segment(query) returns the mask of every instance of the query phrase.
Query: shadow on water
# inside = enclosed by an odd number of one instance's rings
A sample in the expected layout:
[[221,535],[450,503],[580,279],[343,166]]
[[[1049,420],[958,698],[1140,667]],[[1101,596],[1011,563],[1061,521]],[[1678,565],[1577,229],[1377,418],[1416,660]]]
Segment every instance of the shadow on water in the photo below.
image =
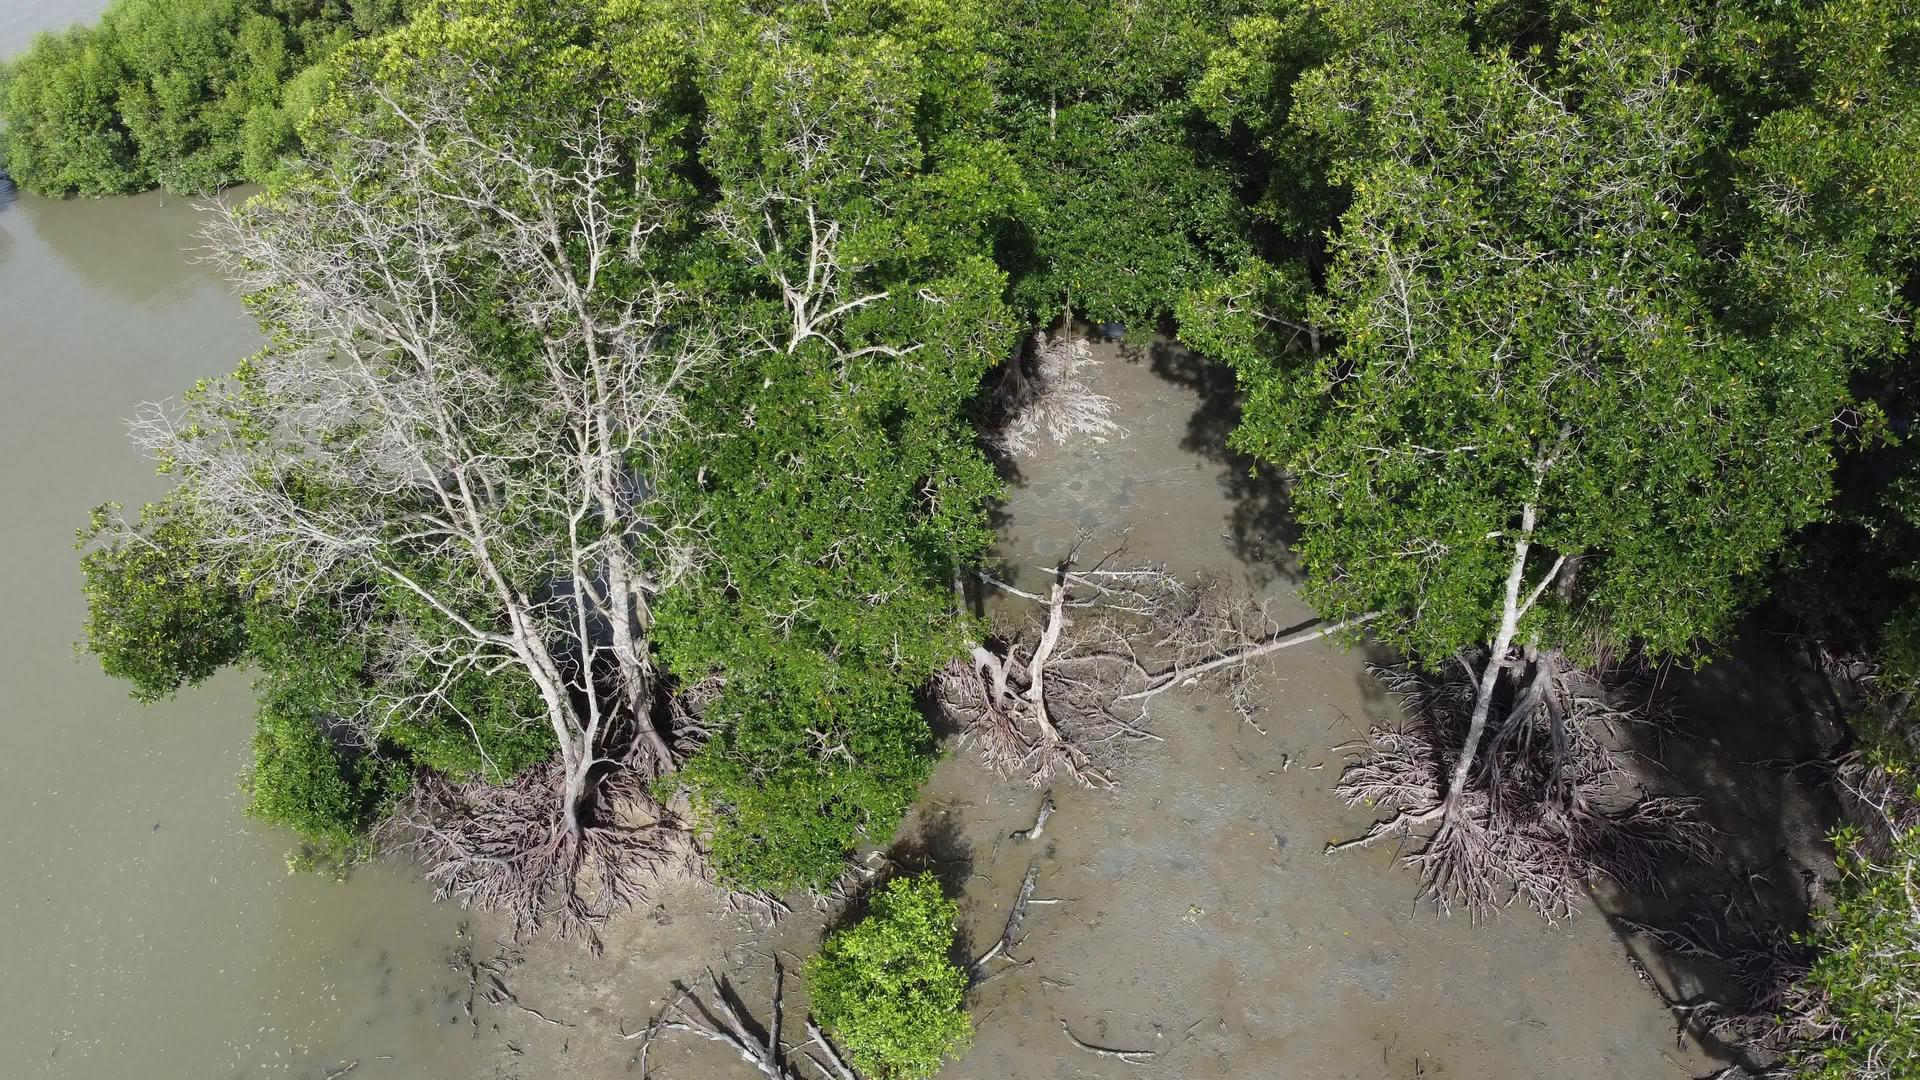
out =
[[1129,344],[1122,347],[1122,355],[1131,362],[1147,362],[1155,375],[1195,394],[1200,404],[1189,420],[1181,447],[1220,465],[1220,483],[1233,505],[1229,536],[1235,556],[1254,569],[1255,579],[1263,584],[1276,578],[1297,584],[1304,575],[1295,552],[1300,533],[1291,513],[1284,482],[1270,467],[1229,447],[1228,439],[1241,421],[1241,398],[1232,367],[1188,349],[1163,333],[1146,345]]
[[[1827,760],[1844,736],[1839,700],[1816,666],[1785,637],[1750,622],[1726,656],[1697,671],[1669,670],[1656,690],[1675,708],[1672,726],[1633,725],[1621,733],[1628,747],[1643,763],[1646,783],[1664,793],[1697,798],[1702,819],[1714,829],[1715,862],[1674,861],[1662,868],[1657,888],[1640,895],[1609,887],[1594,889],[1594,902],[1648,980],[1675,1011],[1676,1023],[1712,1054],[1751,1067],[1742,1048],[1717,1037],[1687,1009],[1712,1000],[1737,1011],[1753,1003],[1737,969],[1727,962],[1779,954],[1788,934],[1805,929],[1822,880],[1834,869],[1827,837],[1840,820],[1841,808],[1825,772],[1807,765]],[[1648,936],[1647,931],[1677,935],[1727,959],[1675,949]]]

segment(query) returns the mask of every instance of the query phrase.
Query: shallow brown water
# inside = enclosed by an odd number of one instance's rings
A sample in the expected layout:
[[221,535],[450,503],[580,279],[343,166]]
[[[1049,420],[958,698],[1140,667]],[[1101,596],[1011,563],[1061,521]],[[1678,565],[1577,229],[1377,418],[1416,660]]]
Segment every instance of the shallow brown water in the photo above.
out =
[[[114,497],[136,505],[161,485],[127,443],[123,421],[142,401],[174,395],[197,379],[229,369],[259,341],[231,291],[190,261],[197,214],[177,198],[48,202],[0,186],[0,551],[0,905],[0,1077],[135,1078],[319,1077],[357,1059],[356,1078],[472,1076],[482,1052],[445,1025],[446,959],[461,913],[431,904],[423,888],[402,874],[371,870],[344,884],[285,872],[289,837],[246,820],[237,784],[246,759],[251,707],[245,675],[227,675],[169,702],[143,708],[71,651],[83,613],[73,536],[92,505]],[[18,47],[32,30],[96,13],[97,1],[0,3],[0,53]]]

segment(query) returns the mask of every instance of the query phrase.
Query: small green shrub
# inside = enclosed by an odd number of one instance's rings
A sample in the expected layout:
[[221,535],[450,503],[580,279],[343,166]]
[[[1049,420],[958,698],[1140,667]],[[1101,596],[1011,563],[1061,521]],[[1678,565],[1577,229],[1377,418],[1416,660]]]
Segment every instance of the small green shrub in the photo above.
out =
[[957,910],[930,873],[890,881],[874,896],[870,913],[853,926],[830,935],[805,971],[815,1019],[839,1042],[856,1068],[876,1080],[922,1080],[935,1074],[944,1059],[962,1051],[971,1040],[972,1026],[963,1008],[967,974],[951,959]]
[[339,719],[360,709],[365,654],[360,642],[336,613],[319,607],[296,615],[262,604],[248,618],[249,657],[262,671],[255,687],[259,700],[251,766],[245,784],[251,817],[298,832],[306,848],[291,865],[306,869],[339,868],[366,855],[370,828],[410,783],[410,769],[400,760],[378,756],[348,741]]
[[369,831],[378,818],[408,786],[408,772],[402,764],[342,748],[329,734],[324,717],[303,711],[284,702],[266,700],[257,714],[252,766],[245,781],[249,815],[264,822],[289,828],[299,834],[307,847],[295,864],[303,868],[340,867],[366,856]]

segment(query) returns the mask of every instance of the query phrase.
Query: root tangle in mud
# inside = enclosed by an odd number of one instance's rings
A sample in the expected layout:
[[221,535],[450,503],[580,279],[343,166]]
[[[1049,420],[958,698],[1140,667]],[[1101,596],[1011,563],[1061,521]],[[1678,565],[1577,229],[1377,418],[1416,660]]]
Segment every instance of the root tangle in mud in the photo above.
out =
[[1609,878],[1631,889],[1657,889],[1656,873],[1668,857],[1710,858],[1709,830],[1697,817],[1696,800],[1644,793],[1625,768],[1626,755],[1602,740],[1623,724],[1657,722],[1642,711],[1618,706],[1628,688],[1587,673],[1564,669],[1553,657],[1544,657],[1504,719],[1490,732],[1462,790],[1448,791],[1448,781],[1468,730],[1475,692],[1473,672],[1461,663],[1431,677],[1397,667],[1372,669],[1401,702],[1407,718],[1401,727],[1375,727],[1335,789],[1344,802],[1394,813],[1361,839],[1328,850],[1409,834],[1413,826],[1438,825],[1404,861],[1421,873],[1423,895],[1445,910],[1457,904],[1479,919],[1518,899],[1551,921],[1571,916],[1594,877]]
[[1269,653],[1329,636],[1366,622],[1371,615],[1289,633],[1247,589],[1214,579],[1190,587],[1157,566],[1108,568],[1112,555],[1084,570],[1076,570],[1074,553],[1055,567],[1047,595],[1025,592],[983,576],[988,584],[1040,605],[1043,615],[997,652],[981,644],[966,661],[955,661],[935,678],[935,699],[969,746],[996,772],[1042,787],[1057,778],[1092,787],[1112,786],[1115,768],[1133,744],[1161,738],[1151,732],[1151,705],[1161,693],[1213,678],[1225,682],[1227,695],[1249,723],[1260,707],[1250,691],[1251,663]]
[[519,936],[550,925],[563,937],[584,937],[596,953],[600,947],[596,926],[612,913],[634,907],[665,876],[697,872],[697,857],[687,828],[675,814],[652,799],[636,772],[616,766],[598,777],[586,802],[580,807],[577,833],[566,827],[563,769],[557,761],[528,770],[506,783],[456,782],[424,774],[379,830],[384,847],[416,858],[442,898],[509,915]]
[[1092,391],[1087,374],[1100,363],[1093,358],[1090,342],[1068,330],[1054,336],[1037,330],[1024,355],[1016,355],[1009,363],[1007,383],[1002,388],[1002,405],[1006,419],[993,441],[1010,457],[1026,457],[1038,448],[1043,437],[1058,445],[1079,434],[1100,443],[1112,436],[1124,436],[1124,429],[1110,417],[1116,406],[1111,398]]

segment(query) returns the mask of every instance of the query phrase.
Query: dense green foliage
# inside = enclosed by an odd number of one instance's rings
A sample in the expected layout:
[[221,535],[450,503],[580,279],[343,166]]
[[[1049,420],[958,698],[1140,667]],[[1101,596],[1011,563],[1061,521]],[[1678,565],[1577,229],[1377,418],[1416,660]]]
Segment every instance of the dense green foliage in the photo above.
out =
[[957,910],[931,873],[892,879],[874,893],[869,913],[854,925],[829,935],[806,969],[811,1006],[818,1021],[845,1050],[854,1067],[875,1080],[925,1080],[937,1071],[944,1059],[960,1053],[971,1039],[971,1025],[962,1007],[968,975],[951,959]]
[[1022,315],[1042,324],[1068,308],[1090,319],[1122,321],[1148,333],[1188,288],[1238,261],[1248,248],[1233,175],[1219,165],[1220,146],[1186,99],[1186,90],[1245,3],[1170,0],[991,0],[990,44],[997,101],[989,128],[1009,145],[1031,192],[1031,204],[1002,242],[1002,255],[1015,274],[1014,297]]
[[1909,1078],[1920,1074],[1920,1010],[1915,1007],[1914,987],[1920,986],[1920,829],[1899,835],[1890,853],[1880,858],[1869,853],[1856,833],[1838,837],[1840,874],[1831,905],[1819,913],[1809,940],[1819,956],[1797,995],[1810,1003],[1819,1022],[1831,1027],[1826,1037],[1800,1045],[1794,1056],[1795,1075],[1815,1080],[1855,1080],[1862,1077]]
[[[1517,540],[1530,538],[1529,587],[1561,556],[1578,570],[1536,608],[1528,637],[1584,653],[1599,641],[1685,657],[1731,625],[1793,531],[1819,517],[1831,494],[1834,418],[1847,406],[1850,369],[1899,343],[1898,302],[1883,266],[1809,248],[1803,216],[1726,190],[1772,184],[1760,171],[1778,146],[1766,124],[1757,136],[1715,82],[1721,40],[1660,9],[1596,18],[1564,10],[1509,37],[1504,8],[1359,0],[1293,8],[1242,25],[1200,95],[1216,120],[1259,133],[1271,151],[1312,149],[1320,158],[1291,197],[1269,192],[1272,206],[1314,206],[1322,177],[1343,205],[1322,257],[1252,265],[1185,304],[1184,335],[1234,362],[1249,396],[1237,445],[1288,470],[1315,602],[1329,615],[1384,609],[1380,632],[1420,655],[1439,657],[1490,638]],[[1303,42],[1325,50],[1318,64],[1301,60]],[[1539,519],[1530,534],[1520,526],[1528,506]],[[1228,93],[1236,79],[1257,92]]]
[[[978,35],[982,12],[968,4],[870,3],[705,28],[692,84],[709,105],[699,162],[713,185],[715,228],[691,272],[713,321],[738,342],[735,361],[703,378],[689,405],[695,427],[713,435],[686,443],[665,477],[668,493],[704,526],[710,557],[661,601],[657,634],[665,664],[688,683],[719,676],[715,735],[680,774],[712,836],[716,869],[742,886],[825,884],[857,836],[890,832],[931,763],[932,739],[913,694],[974,632],[958,610],[952,582],[989,542],[983,508],[998,486],[965,421],[965,403],[1015,334],[990,243],[1014,196],[1000,186],[1010,170],[998,145],[946,137],[950,128],[975,125],[985,99],[978,57],[949,45]],[[804,333],[782,294],[795,287],[817,289]]]
[[[246,781],[249,812],[258,819],[294,830],[318,859],[339,866],[365,853],[368,832],[390,800],[406,788],[408,775],[404,762],[392,756],[370,754],[352,745],[339,727],[343,709],[352,709],[359,673],[354,649],[349,645],[326,648],[318,638],[299,633],[291,620],[262,616],[254,655],[263,671],[256,684],[259,703],[252,746],[253,760]],[[323,653],[295,658],[319,647]]]
[[[825,885],[857,842],[889,834],[933,761],[932,738],[915,692],[977,633],[953,586],[990,540],[983,507],[999,488],[966,420],[969,399],[1017,331],[993,248],[1020,202],[1017,172],[998,143],[947,136],[979,125],[990,97],[983,55],[952,45],[979,37],[984,11],[970,4],[878,3],[755,15],[689,3],[459,0],[430,6],[403,31],[342,48],[305,134],[307,152],[250,211],[290,251],[364,203],[378,219],[406,203],[411,165],[381,163],[407,122],[397,110],[434,107],[457,84],[471,138],[540,160],[564,161],[556,133],[623,91],[645,106],[616,117],[638,184],[603,179],[594,196],[648,232],[608,266],[581,314],[539,306],[545,336],[528,334],[527,254],[497,214],[543,212],[511,188],[487,189],[497,168],[463,158],[476,143],[434,125],[439,183],[481,201],[438,204],[428,227],[464,245],[421,289],[443,289],[440,365],[487,373],[480,383],[421,386],[501,438],[564,446],[568,428],[543,429],[566,404],[536,400],[551,365],[578,363],[573,327],[620,325],[622,298],[639,286],[667,299],[677,329],[646,344],[702,356],[673,385],[684,427],[634,450],[626,462],[655,494],[662,562],[642,570],[670,583],[649,606],[647,633],[661,667],[683,686],[716,685],[691,759],[656,789],[687,794],[719,874],[738,886]],[[277,344],[228,380],[189,395],[193,420],[168,462],[189,490],[216,491],[226,519],[208,525],[259,536],[258,566],[222,547],[227,588],[331,622],[300,630],[353,645],[300,657],[285,687],[257,642],[249,655],[264,668],[262,769],[287,796],[255,802],[316,838],[328,822],[361,821],[390,794],[391,772],[357,773],[354,754],[456,777],[502,779],[554,750],[537,715],[549,709],[512,656],[437,667],[458,649],[392,651],[412,641],[471,640],[508,623],[490,575],[506,573],[514,596],[540,595],[590,523],[559,521],[545,501],[574,480],[565,454],[503,472],[474,509],[513,546],[470,558],[474,538],[423,543],[417,489],[370,479],[385,465],[356,448],[374,439],[364,417],[328,417],[327,453],[287,457],[284,443],[314,438],[325,401],[298,398],[307,329],[385,285],[370,269],[368,280],[311,309],[296,289],[263,288],[253,302]],[[500,454],[500,440],[449,436],[432,453]],[[128,614],[100,607],[98,641],[120,630]],[[261,504],[299,527],[234,514]],[[325,537],[343,519],[375,542]],[[441,256],[403,251],[402,275]],[[345,757],[333,776],[318,751],[332,743]],[[379,363],[380,379],[415,378],[402,364]],[[292,737],[295,715],[330,739]],[[327,269],[308,288],[333,288],[343,271]],[[145,634],[179,650],[165,627]],[[379,439],[412,440],[405,423]]]
[[128,682],[137,701],[156,701],[239,661],[254,666],[259,704],[247,785],[251,815],[298,832],[319,862],[337,865],[364,854],[367,833],[408,782],[409,770],[419,766],[450,775],[503,778],[552,755],[552,735],[527,721],[531,687],[502,678],[464,677],[443,712],[396,715],[383,727],[384,741],[370,748],[356,739],[346,721],[369,708],[368,636],[391,624],[391,614],[350,622],[342,612],[322,608],[291,612],[258,591],[197,571],[203,527],[177,494],[144,509],[137,531],[109,532],[105,508],[82,539],[91,545],[82,560],[88,608],[83,647],[97,656],[105,673]]
[[[1920,253],[1920,12],[1906,2],[1287,0],[873,0],[789,5],[683,0],[117,0],[97,26],[46,36],[0,72],[0,156],[26,189],[93,194],[269,180],[260,218],[297,224],[361,206],[383,225],[428,202],[433,251],[342,242],[350,267],[429,281],[357,311],[435,300],[427,386],[464,395],[459,445],[485,461],[501,545],[528,557],[505,570],[418,529],[419,490],[325,467],[388,434],[288,394],[283,363],[303,346],[296,289],[269,282],[251,298],[276,344],[191,404],[308,519],[371,521],[364,544],[274,560],[232,555],[240,525],[186,485],[127,530],[89,530],[87,648],[147,701],[245,661],[260,672],[252,808],[347,859],[416,775],[504,780],[565,751],[540,717],[595,695],[592,672],[559,695],[504,655],[455,664],[420,643],[493,639],[521,626],[499,597],[545,597],[567,542],[605,552],[610,511],[569,515],[542,496],[578,479],[565,454],[525,454],[516,439],[578,450],[561,400],[536,396],[550,369],[570,374],[635,295],[657,296],[660,313],[618,347],[699,355],[670,385],[674,423],[635,442],[619,465],[648,508],[626,543],[646,589],[644,656],[696,710],[656,794],[687,800],[719,878],[752,890],[829,884],[852,849],[889,833],[935,759],[918,692],[980,633],[955,591],[991,543],[985,508],[1000,490],[971,423],[983,378],[1028,328],[1065,312],[1144,329],[1173,314],[1185,342],[1234,365],[1245,407],[1232,445],[1287,474],[1310,600],[1329,618],[1376,612],[1379,637],[1429,663],[1487,644],[1531,592],[1516,642],[1587,658],[1616,649],[1696,660],[1771,588],[1821,628],[1877,653],[1890,694],[1920,685],[1920,409],[1912,321]],[[925,878],[892,883],[808,971],[819,1015],[873,1076],[925,1076],[966,1039],[949,904]],[[1844,1035],[1807,1067],[1837,1078],[1863,1053],[1900,1053],[1908,1018],[1872,987],[1913,979],[1912,924],[1899,905],[1917,840],[1890,862],[1850,853],[1812,980]],[[519,248],[501,237],[553,210],[538,194],[556,176],[601,202]],[[586,177],[559,136],[586,116],[613,134],[606,170]],[[584,299],[540,295],[543,272],[589,260]],[[314,415],[332,425],[288,465],[281,436]],[[459,135],[406,111],[460,99]],[[629,242],[593,248],[584,233],[605,226]]]
[[174,497],[144,508],[136,535],[116,538],[111,533],[116,506],[101,507],[80,537],[88,614],[83,647],[96,656],[107,675],[128,681],[134,699],[147,703],[173,695],[183,686],[196,684],[241,656],[247,647],[245,598],[233,583],[196,572],[196,552],[203,527],[183,500]]
[[176,192],[203,193],[246,179],[263,180],[293,140],[295,125],[315,103],[316,65],[345,40],[396,25],[410,4],[405,0],[115,0],[97,24],[44,35],[24,54],[0,67],[0,163],[24,189],[48,195],[125,193],[160,186]]

